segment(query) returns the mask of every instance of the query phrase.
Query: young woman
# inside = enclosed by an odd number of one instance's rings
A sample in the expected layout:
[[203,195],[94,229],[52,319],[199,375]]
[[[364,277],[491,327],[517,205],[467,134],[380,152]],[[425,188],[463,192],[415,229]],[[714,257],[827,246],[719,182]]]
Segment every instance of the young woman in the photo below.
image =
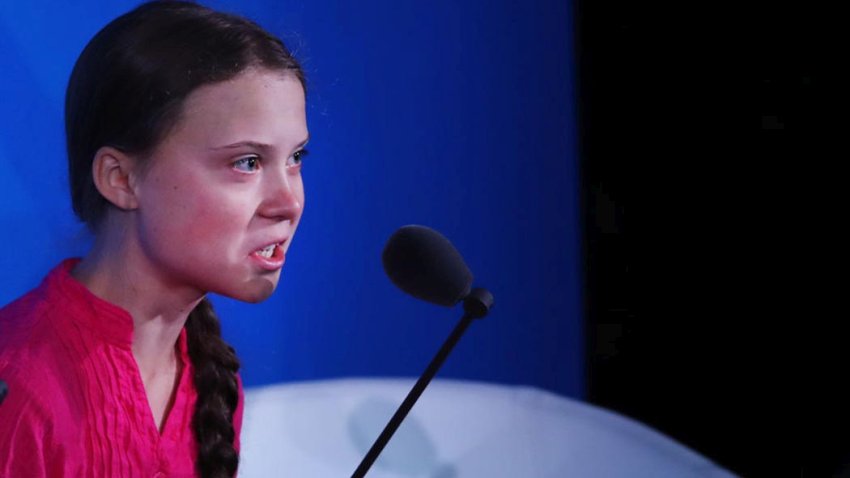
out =
[[281,42],[252,22],[188,2],[155,2],[144,4],[111,22],[90,41],[73,68],[66,95],[66,130],[72,201],[75,213],[95,233],[93,247],[83,259],[68,259],[51,271],[39,287],[0,310],[0,377],[9,384],[9,394],[0,408],[0,477],[107,477],[168,476],[232,477],[237,470],[243,396],[235,352],[221,339],[218,320],[205,296],[209,291],[250,302],[261,301],[273,293],[303,209],[304,193],[300,170],[307,138],[303,71]]

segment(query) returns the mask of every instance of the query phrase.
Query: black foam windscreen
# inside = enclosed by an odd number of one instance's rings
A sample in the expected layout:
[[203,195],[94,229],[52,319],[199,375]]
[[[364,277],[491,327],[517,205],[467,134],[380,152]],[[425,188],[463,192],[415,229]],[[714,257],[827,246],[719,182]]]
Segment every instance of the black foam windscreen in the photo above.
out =
[[382,254],[382,260],[385,271],[393,283],[408,294],[423,300],[443,306],[453,306],[469,294],[473,280],[473,276],[462,257],[449,240],[435,230],[419,225],[408,225],[400,228],[389,238]]

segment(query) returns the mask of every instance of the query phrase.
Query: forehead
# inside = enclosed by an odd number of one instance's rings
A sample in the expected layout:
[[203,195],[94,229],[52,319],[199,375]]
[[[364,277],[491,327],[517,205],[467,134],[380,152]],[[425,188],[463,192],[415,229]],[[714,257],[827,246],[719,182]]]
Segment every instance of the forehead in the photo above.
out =
[[283,147],[290,143],[303,141],[307,135],[304,89],[299,79],[291,73],[276,71],[250,69],[229,80],[199,87],[186,98],[178,120],[166,140],[183,140],[206,144],[252,140]]

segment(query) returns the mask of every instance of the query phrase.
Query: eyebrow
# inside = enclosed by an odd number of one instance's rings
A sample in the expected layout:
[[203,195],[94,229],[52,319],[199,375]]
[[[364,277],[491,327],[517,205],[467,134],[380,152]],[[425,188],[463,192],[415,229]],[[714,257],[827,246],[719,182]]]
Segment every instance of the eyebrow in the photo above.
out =
[[[211,147],[210,150],[216,151],[248,147],[261,150],[271,150],[275,148],[268,144],[251,141],[241,141],[234,143],[221,146]],[[296,150],[304,147],[310,141],[310,136],[309,136],[295,147]]]

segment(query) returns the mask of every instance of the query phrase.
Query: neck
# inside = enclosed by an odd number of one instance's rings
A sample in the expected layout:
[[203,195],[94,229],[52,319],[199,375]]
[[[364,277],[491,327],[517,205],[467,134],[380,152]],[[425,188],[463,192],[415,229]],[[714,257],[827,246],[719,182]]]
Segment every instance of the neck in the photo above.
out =
[[205,295],[200,291],[177,288],[168,283],[134,243],[126,240],[128,236],[112,227],[111,231],[98,234],[92,249],[74,269],[71,274],[95,295],[124,309],[131,314],[133,325],[132,349],[143,378],[149,377],[172,369],[176,366],[175,345],[189,314]]

